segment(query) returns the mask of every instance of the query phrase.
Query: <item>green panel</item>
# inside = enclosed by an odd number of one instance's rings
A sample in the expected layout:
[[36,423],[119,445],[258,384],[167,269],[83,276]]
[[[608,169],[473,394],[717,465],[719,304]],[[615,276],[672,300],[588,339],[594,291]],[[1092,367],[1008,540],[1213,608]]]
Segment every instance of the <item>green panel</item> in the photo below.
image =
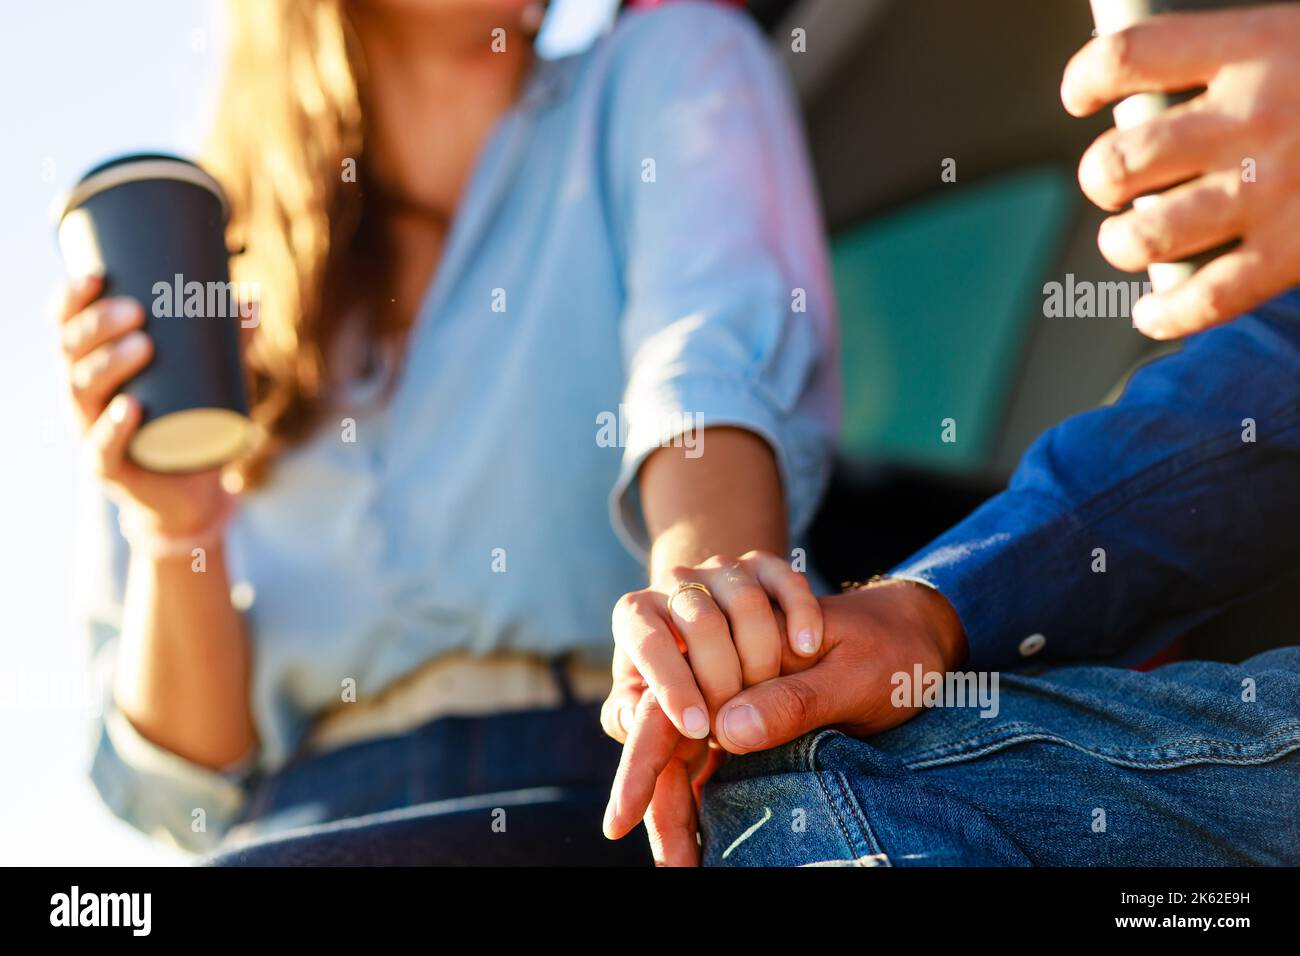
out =
[[[1040,314],[1044,276],[1066,235],[1076,200],[1071,174],[1055,167],[1028,170],[970,187],[952,185],[938,195],[843,234],[832,242],[832,266],[840,313],[845,407],[841,449],[851,459],[899,462],[946,470],[973,471],[986,465],[994,449],[1008,397],[1036,314]],[[943,443],[941,422],[949,417],[956,421],[956,442]]]

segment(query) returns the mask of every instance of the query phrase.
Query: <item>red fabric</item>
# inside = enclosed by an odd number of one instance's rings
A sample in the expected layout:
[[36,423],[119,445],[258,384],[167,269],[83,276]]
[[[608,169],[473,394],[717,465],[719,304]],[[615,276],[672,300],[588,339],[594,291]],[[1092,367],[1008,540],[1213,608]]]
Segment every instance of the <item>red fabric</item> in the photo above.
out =
[[1132,668],[1138,671],[1149,671],[1157,667],[1183,659],[1184,657],[1181,638],[1173,642],[1152,657]]

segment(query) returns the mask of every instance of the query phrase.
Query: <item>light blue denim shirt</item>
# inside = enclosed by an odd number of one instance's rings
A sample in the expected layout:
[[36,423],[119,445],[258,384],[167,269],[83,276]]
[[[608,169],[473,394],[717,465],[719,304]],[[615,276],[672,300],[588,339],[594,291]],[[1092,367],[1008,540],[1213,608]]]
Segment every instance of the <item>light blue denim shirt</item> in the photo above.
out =
[[[538,64],[519,103],[498,125],[486,146],[456,218],[437,277],[425,295],[394,392],[380,404],[355,388],[310,442],[282,456],[267,484],[246,495],[227,541],[233,585],[245,610],[254,653],[252,705],[261,744],[259,766],[272,770],[291,754],[316,713],[339,701],[344,680],[352,678],[362,702],[417,666],[450,651],[512,649],[550,655],[573,651],[608,660],[610,609],[622,593],[644,586],[647,541],[633,480],[643,459],[683,427],[736,425],[762,435],[776,451],[794,537],[809,523],[827,477],[838,412],[836,333],[824,235],[804,141],[787,78],[758,30],[741,13],[687,3],[622,18],[611,33],[580,55]],[[204,770],[147,742],[109,705],[91,776],[111,808],[138,826],[197,849],[213,844],[244,800],[241,775]],[[126,547],[107,513],[91,615],[104,663],[110,666],[125,574]],[[206,832],[193,832],[196,808],[204,810]]]

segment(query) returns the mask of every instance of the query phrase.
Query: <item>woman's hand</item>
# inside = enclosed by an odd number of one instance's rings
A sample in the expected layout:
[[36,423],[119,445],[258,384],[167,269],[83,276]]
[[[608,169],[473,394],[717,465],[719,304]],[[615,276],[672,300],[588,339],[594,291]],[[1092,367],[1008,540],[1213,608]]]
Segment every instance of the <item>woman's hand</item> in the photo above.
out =
[[614,687],[602,710],[602,722],[608,734],[623,741],[643,691],[649,689],[677,730],[688,739],[708,738],[713,716],[736,692],[779,674],[785,638],[778,626],[773,601],[777,602],[789,624],[789,648],[798,657],[815,654],[822,640],[821,610],[802,573],[795,572],[787,560],[765,552],[751,551],[737,559],[715,555],[697,567],[673,567],[658,585],[625,595],[614,608],[612,625],[615,644]]
[[[249,644],[240,611],[233,607],[223,553],[219,549],[207,557],[204,574],[194,574],[188,555],[177,560],[165,555],[132,566],[123,600],[123,623],[117,644],[112,694],[118,709],[145,738],[182,758],[217,771],[250,754],[258,741],[249,703]],[[95,277],[68,283],[55,307],[72,398],[84,441],[108,490],[135,528],[149,535],[190,537],[218,525],[227,505],[218,469],[186,474],[163,474],[145,470],[127,459],[126,446],[141,421],[141,406],[127,395],[113,393],[149,363],[154,349],[143,330],[145,315],[140,303],[124,298],[95,299],[104,285]]]
[[[624,595],[614,610],[613,625],[615,643],[614,686],[601,712],[606,733],[623,743],[641,727],[641,736],[658,742],[654,755],[626,748],[606,816],[605,831],[612,839],[622,836],[645,816],[656,860],[669,863],[693,863],[698,848],[672,836],[694,831],[695,796],[721,755],[706,742],[717,709],[742,689],[779,675],[783,656],[806,658],[816,654],[822,643],[821,610],[804,577],[785,560],[770,553],[752,551],[737,559],[712,557],[697,567],[674,567],[659,586]],[[620,810],[623,790],[639,795],[628,807],[645,798],[631,813]],[[659,836],[670,833],[667,845]]]
[[1291,4],[1158,17],[1088,43],[1070,62],[1063,78],[1062,99],[1069,112],[1082,117],[1133,93],[1206,88],[1204,92],[1140,126],[1104,133],[1082,157],[1078,179],[1089,198],[1107,210],[1117,211],[1137,197],[1171,187],[1150,203],[1105,220],[1098,239],[1102,253],[1117,268],[1138,272],[1154,262],[1177,261],[1238,238],[1242,245],[1212,260],[1175,289],[1143,297],[1133,308],[1134,323],[1147,335],[1161,339],[1174,338],[1226,322],[1300,283],[1300,42],[1300,7]]
[[[954,610],[939,593],[916,583],[898,581],[820,599],[825,629],[823,644],[812,657],[798,656],[784,646],[780,676],[750,687],[723,705],[716,721],[719,746],[737,754],[768,749],[824,726],[835,726],[860,737],[880,732],[914,717],[917,709],[896,707],[891,698],[896,673],[912,674],[918,664],[924,672],[945,672],[961,665],[966,653],[964,632]],[[698,754],[680,749],[681,738],[649,693],[640,702],[627,738],[606,821],[606,835],[618,838],[645,816],[656,862],[690,866],[698,861],[695,797],[686,781]]]
[[55,309],[69,386],[80,428],[97,472],[118,504],[134,508],[148,530],[169,535],[188,535],[208,526],[219,512],[223,496],[217,469],[182,475],[161,474],[138,467],[126,455],[127,444],[141,421],[141,407],[132,397],[114,392],[149,363],[154,350],[151,341],[142,330],[145,316],[141,303],[125,298],[94,299],[102,288],[102,278],[91,276],[69,282],[58,294]]

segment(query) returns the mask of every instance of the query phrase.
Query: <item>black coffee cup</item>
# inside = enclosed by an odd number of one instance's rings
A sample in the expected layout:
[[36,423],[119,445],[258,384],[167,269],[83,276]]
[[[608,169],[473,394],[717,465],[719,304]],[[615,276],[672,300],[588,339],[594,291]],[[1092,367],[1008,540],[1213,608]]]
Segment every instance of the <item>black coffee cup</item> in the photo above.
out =
[[144,330],[153,341],[154,353],[149,364],[121,388],[141,404],[144,418],[128,447],[129,457],[145,468],[162,472],[189,472],[222,465],[246,449],[251,433],[239,340],[242,300],[230,279],[225,233],[229,205],[219,183],[198,165],[168,154],[133,154],[102,163],[84,175],[57,210],[59,244],[69,272],[75,276],[99,271],[104,277],[103,296],[128,296],[141,302],[146,314]]
[[[1207,11],[1221,9],[1257,6],[1269,0],[1090,0],[1097,35],[1114,33],[1154,16],[1169,13]],[[1125,129],[1140,125],[1172,106],[1198,95],[1201,89],[1177,93],[1144,93],[1128,97],[1116,106],[1113,113],[1117,129]],[[1158,292],[1166,291],[1186,280],[1201,266],[1236,246],[1238,242],[1233,242],[1205,252],[1185,261],[1169,263],[1154,263],[1147,269],[1153,289]],[[1141,207],[1151,197],[1141,197],[1134,201],[1134,207]]]

